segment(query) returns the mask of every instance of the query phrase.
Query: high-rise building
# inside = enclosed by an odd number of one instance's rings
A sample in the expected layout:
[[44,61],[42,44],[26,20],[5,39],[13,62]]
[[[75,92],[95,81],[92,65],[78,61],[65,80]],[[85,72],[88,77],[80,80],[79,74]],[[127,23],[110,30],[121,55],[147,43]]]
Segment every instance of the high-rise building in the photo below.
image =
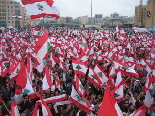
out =
[[135,9],[135,14],[134,21],[134,25],[140,27],[144,27],[145,26],[146,14],[146,7],[148,6],[144,5],[138,5],[140,6],[136,6]]
[[[22,26],[26,25],[26,20],[25,22],[26,18],[26,14],[25,9],[19,2],[12,0],[0,0],[0,27],[11,26],[17,27],[18,26]],[[17,15],[21,15],[24,17],[21,19],[11,17],[15,14]]]
[[154,26],[155,26],[155,0],[148,0],[147,6],[146,9],[146,16],[145,27]]

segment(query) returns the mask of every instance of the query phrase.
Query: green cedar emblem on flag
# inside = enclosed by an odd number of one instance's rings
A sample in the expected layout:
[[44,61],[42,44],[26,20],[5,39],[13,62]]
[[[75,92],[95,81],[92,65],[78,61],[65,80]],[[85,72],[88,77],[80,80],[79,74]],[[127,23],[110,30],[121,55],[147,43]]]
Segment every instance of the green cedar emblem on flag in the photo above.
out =
[[151,96],[152,99],[154,94],[154,93],[152,89],[149,89],[149,92]]
[[104,76],[102,74],[102,72],[98,72],[99,77],[100,77]]
[[77,95],[73,97],[76,97],[78,102],[82,102],[81,101],[83,102],[83,100],[80,95]]
[[17,67],[16,73],[19,73],[19,69]]
[[126,71],[126,70],[130,70],[129,69],[125,67],[121,67],[122,69]]
[[77,71],[78,70],[82,69],[80,65],[78,64],[76,67]]
[[96,79],[94,75],[91,75],[93,80],[95,80]]
[[81,83],[80,85],[80,89],[83,90],[84,88]]
[[31,91],[27,89],[23,89],[23,93],[21,94],[25,95],[29,95],[27,94]]
[[47,42],[47,53],[50,53],[50,44],[51,43]]
[[41,32],[37,32],[37,35],[41,35]]
[[82,47],[86,47],[86,43],[82,43]]

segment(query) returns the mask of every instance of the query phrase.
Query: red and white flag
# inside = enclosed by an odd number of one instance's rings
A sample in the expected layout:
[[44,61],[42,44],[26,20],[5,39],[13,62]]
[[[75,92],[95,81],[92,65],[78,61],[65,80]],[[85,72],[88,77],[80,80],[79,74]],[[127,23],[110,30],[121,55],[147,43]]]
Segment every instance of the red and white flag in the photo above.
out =
[[43,62],[41,61],[46,57],[44,56],[48,56],[47,55],[50,51],[50,44],[48,36],[48,32],[46,31],[44,31],[44,33],[41,37],[37,38],[38,40],[36,43],[35,47],[34,48],[34,53],[36,53],[36,56],[39,63]]
[[58,9],[55,5],[55,3],[51,3],[49,6],[49,2],[46,0],[33,0],[35,1],[29,0],[22,0],[22,2],[31,18],[31,19],[40,18],[45,16],[49,16],[54,17],[58,19],[60,16],[59,16],[60,14]]
[[52,87],[52,80],[51,80],[48,67],[45,67],[45,75],[42,81],[43,82],[42,87],[43,90],[46,90]]
[[19,112],[16,102],[17,101],[13,101],[11,105],[11,116],[20,116]]
[[142,105],[144,106],[142,106],[131,114],[127,116],[144,116],[146,112],[146,106]]
[[22,15],[19,15],[15,14],[11,17],[15,18],[22,19]]
[[76,90],[72,84],[72,90],[71,95],[69,99],[69,100],[77,106],[82,110],[86,112],[88,113],[86,114],[90,114],[91,112],[91,108],[90,110],[91,106],[90,104],[88,105],[89,102],[87,101],[85,101],[86,99],[84,101],[84,99]]
[[[117,103],[114,98],[107,84],[105,91],[103,99],[101,104],[100,107],[98,114],[98,116],[123,116],[123,114]],[[104,110],[105,109],[107,110]]]
[[87,67],[84,63],[77,61],[73,60],[75,61],[72,61],[73,68],[75,73],[78,74],[85,75],[86,73],[88,68]]

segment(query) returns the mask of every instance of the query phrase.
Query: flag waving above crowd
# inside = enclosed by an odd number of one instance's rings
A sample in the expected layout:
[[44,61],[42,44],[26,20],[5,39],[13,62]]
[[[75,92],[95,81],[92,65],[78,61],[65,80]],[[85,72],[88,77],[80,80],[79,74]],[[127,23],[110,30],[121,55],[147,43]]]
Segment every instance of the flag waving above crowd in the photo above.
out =
[[[22,27],[26,29],[18,31],[10,30],[2,33],[0,40],[0,101],[3,107],[0,111],[4,115],[10,114],[10,110],[12,116],[29,114],[29,116],[55,116],[59,115],[68,116],[87,116],[85,115],[94,116],[143,116],[146,114],[151,115],[155,114],[155,106],[154,99],[155,95],[154,91],[155,87],[155,61],[154,57],[155,51],[155,36],[150,33],[135,33],[130,30],[119,29],[117,25],[116,32],[108,30],[99,30],[95,33],[91,30],[86,28],[84,29],[73,29],[65,27],[52,28]],[[59,14],[56,9],[52,11],[54,8],[54,2],[49,0],[23,0],[22,2],[30,13],[31,18],[36,18],[46,16],[46,15],[58,18]],[[37,10],[33,15],[33,10],[29,8],[31,7]],[[23,35],[19,34],[21,31]],[[130,31],[132,33],[126,33]]]
[[55,5],[54,1],[50,0],[22,0],[22,4],[24,5],[26,9],[28,14],[30,15],[31,19],[40,18],[45,17],[43,16],[48,16],[55,17],[57,20],[60,16],[60,13],[58,9]]

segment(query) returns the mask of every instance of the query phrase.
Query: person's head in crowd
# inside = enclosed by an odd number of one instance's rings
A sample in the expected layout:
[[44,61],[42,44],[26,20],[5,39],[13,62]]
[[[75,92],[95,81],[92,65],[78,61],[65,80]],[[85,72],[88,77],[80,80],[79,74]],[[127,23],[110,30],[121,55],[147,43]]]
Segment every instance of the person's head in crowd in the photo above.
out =
[[138,91],[134,91],[133,95],[136,100],[137,100],[138,96],[139,96],[139,92]]
[[131,94],[130,93],[126,93],[124,97],[124,100],[129,100],[131,96]]
[[50,94],[51,92],[50,88],[49,87],[46,91],[45,90],[46,94]]
[[123,101],[123,106],[125,107],[129,107],[129,105],[130,105],[128,100],[124,100],[126,101]]
[[21,116],[26,116],[26,113],[24,112],[19,115]]
[[27,95],[23,95],[23,101],[24,103],[28,103],[29,101],[29,96]]
[[87,113],[83,111],[80,111],[79,114],[79,116],[87,116]]
[[55,96],[54,95],[54,91],[51,91],[51,97]]
[[66,112],[66,116],[73,116],[73,111],[74,110],[70,109]]
[[67,69],[65,68],[63,68],[63,73],[67,73]]
[[60,92],[57,87],[55,90],[55,96],[59,96],[60,94]]
[[59,68],[59,64],[57,62],[55,65],[55,69],[58,69]]
[[42,86],[42,80],[38,80],[37,83],[38,86]]
[[47,98],[47,94],[45,93],[43,93],[41,94],[43,99],[46,99]]
[[98,94],[97,97],[98,100],[102,100],[102,95],[100,94]]
[[50,108],[48,109],[52,109],[52,104],[50,103],[46,105]]

